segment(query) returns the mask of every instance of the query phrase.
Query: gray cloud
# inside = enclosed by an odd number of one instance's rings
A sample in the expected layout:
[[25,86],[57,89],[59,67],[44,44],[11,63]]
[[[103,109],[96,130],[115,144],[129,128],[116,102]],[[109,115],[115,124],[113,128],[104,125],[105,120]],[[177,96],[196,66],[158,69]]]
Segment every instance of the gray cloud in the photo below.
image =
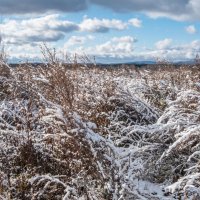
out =
[[79,30],[79,26],[75,24],[71,23],[72,24],[68,23],[70,24],[65,23],[67,24],[63,24],[54,28],[52,28],[52,29],[63,32],[68,33],[66,32],[78,31]]
[[32,35],[28,36],[25,38],[28,43],[33,42],[54,42],[64,38],[66,36],[62,33],[58,32],[57,33],[50,35],[45,36],[43,35],[44,36],[38,35]]
[[17,14],[36,13],[41,13],[49,11],[55,11],[70,12],[74,12],[86,9],[87,7],[86,0],[22,0],[18,1],[12,0],[0,0],[0,13],[3,14]]
[[96,0],[90,0],[90,2],[106,7],[107,7],[117,12],[142,12],[153,17],[167,17],[178,20],[182,20],[199,19],[200,15],[198,11],[198,8],[200,8],[200,4],[199,0],[146,0]]
[[[0,11],[1,15],[19,14],[40,13],[44,13],[49,11],[72,12],[76,12],[81,11],[87,9],[89,5],[94,5],[94,4],[106,7],[111,9],[117,12],[141,12],[146,14],[152,17],[166,17],[171,18],[177,20],[196,20],[200,19],[200,15],[199,11],[200,7],[200,0],[21,0],[17,2],[14,0],[0,0]],[[101,31],[106,31],[105,29]]]
[[158,1],[152,0],[109,0],[89,0],[93,3],[94,3],[108,7],[116,11],[122,12],[133,11],[151,11],[170,12],[183,12],[187,6],[187,4],[191,1],[189,0],[175,0],[177,1],[171,0],[156,0]]

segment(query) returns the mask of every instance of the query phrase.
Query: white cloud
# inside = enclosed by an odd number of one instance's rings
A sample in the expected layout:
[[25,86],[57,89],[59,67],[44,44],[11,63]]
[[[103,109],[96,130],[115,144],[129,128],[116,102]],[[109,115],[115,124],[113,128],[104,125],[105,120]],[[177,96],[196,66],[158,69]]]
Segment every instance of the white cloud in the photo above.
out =
[[155,61],[157,58],[170,60],[171,61],[185,60],[190,59],[194,59],[196,54],[196,53],[200,51],[200,41],[198,40],[193,41],[187,44],[179,45],[172,45],[172,40],[167,38],[163,40],[157,42],[158,48],[156,49],[143,49],[143,50],[135,48],[136,39],[130,36],[126,36],[122,37],[116,37],[104,43],[94,46],[84,48],[83,46],[77,48],[73,50],[73,53],[82,53],[91,56],[95,56],[98,60],[108,62],[112,60],[112,62],[122,62],[138,60],[142,61],[143,60],[151,60]]
[[169,48],[172,42],[172,39],[168,38],[163,39],[165,40],[161,40],[157,42],[156,43],[155,45],[157,49],[161,49],[160,50]]
[[124,58],[129,57],[133,54],[134,50],[134,45],[137,41],[136,39],[130,36],[124,36],[122,37],[115,37],[110,40],[106,42],[95,46],[87,47],[85,48],[81,46],[73,50],[73,52],[79,53],[83,53],[89,55],[100,57],[120,58]]
[[200,40],[195,40],[191,42],[189,46],[191,46],[189,47],[197,51],[200,51]]
[[[52,14],[44,16],[28,18],[24,19],[18,18],[20,19],[6,19],[0,24],[0,28],[3,38],[6,43],[13,44],[33,43],[44,42],[56,42],[66,37],[66,33],[70,33],[74,31],[84,32],[101,33],[106,33],[111,30],[121,31],[127,28],[129,24],[128,22],[124,22],[120,20],[114,19],[101,19],[95,18],[91,19],[91,18],[84,17],[83,21],[80,24],[62,19],[60,14]],[[84,38],[77,38],[73,37],[71,42],[76,42]]]
[[86,37],[80,36],[72,36],[72,38],[71,36],[67,42],[68,46],[72,46],[77,44],[81,45],[79,44],[84,44],[86,40]]
[[29,44],[23,44],[21,45],[14,46],[12,45],[6,46],[6,52],[7,52],[9,57],[8,58],[12,61],[27,61],[27,60],[31,62],[38,61],[38,58],[41,58],[41,50],[39,46],[33,46]]
[[48,15],[46,16],[37,18],[33,18],[21,20],[6,20],[1,24],[0,25],[0,29],[2,33],[4,40],[6,43],[17,44],[27,43],[44,42],[52,42],[57,41],[65,37],[65,33],[75,31],[79,29],[78,25],[72,22],[64,20],[60,20],[58,15]]
[[196,55],[200,50],[200,40],[195,40],[191,42],[186,44],[178,45],[168,45],[168,47],[165,46],[164,48],[156,49],[157,50],[153,49],[137,54],[138,58],[143,59],[148,59],[152,60],[158,58],[166,59],[171,61],[184,60],[190,59],[194,59]]
[[[67,51],[68,55],[74,54],[75,53],[88,56],[92,58],[95,55],[97,62],[123,62],[139,60],[154,60],[154,62],[157,58],[166,59],[172,61],[194,59],[197,53],[200,52],[200,40],[195,40],[189,43],[184,44],[180,45],[175,45],[163,46],[162,48],[152,49],[148,48],[144,49],[139,49],[135,45],[137,40],[130,36],[119,37],[115,37],[107,42],[101,43],[97,45],[88,42],[88,36],[87,38],[80,36],[73,36],[68,40],[68,44],[63,45],[63,48],[57,49],[63,51],[63,50]],[[36,46],[32,46],[28,44],[21,44],[23,45],[13,47],[9,45],[8,52],[12,57],[25,59],[25,57],[32,60],[37,58],[41,56],[40,49]],[[74,44],[74,46],[70,46],[67,48],[70,42]],[[24,49],[26,49],[26,54],[24,54]],[[87,46],[83,45],[87,42]]]
[[107,32],[112,29],[117,30],[123,30],[127,28],[127,24],[124,22],[120,20],[114,19],[103,19],[93,18],[93,19],[85,17],[82,22],[81,21],[80,27],[82,31],[95,32],[103,32],[101,33]]
[[79,46],[83,45],[84,44],[89,41],[93,40],[94,38],[94,36],[90,35],[86,36],[71,36],[64,45],[64,49],[70,48],[74,48],[73,47],[78,45]]
[[195,26],[193,25],[188,26],[186,27],[186,31],[190,34],[195,34],[197,32]]
[[104,56],[115,57],[127,57],[131,55],[133,53],[134,49],[134,44],[136,41],[136,39],[130,36],[126,36],[122,37],[116,37],[105,43],[100,45],[96,46],[96,50],[97,54],[106,57]]
[[129,20],[129,24],[130,24],[135,27],[140,28],[142,25],[142,21],[137,18],[133,18]]

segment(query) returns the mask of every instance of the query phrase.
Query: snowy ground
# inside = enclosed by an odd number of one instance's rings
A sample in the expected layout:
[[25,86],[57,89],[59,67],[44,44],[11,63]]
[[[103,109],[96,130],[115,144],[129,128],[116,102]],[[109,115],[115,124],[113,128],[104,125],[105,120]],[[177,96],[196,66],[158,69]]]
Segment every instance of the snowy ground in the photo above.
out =
[[3,62],[0,67],[0,172],[0,199],[25,199],[29,200],[58,199],[68,200],[82,199],[101,200],[105,199],[122,200],[134,199],[139,200],[160,200],[189,199],[196,200],[200,199],[200,175],[199,171],[200,165],[200,86],[200,73],[198,67],[187,67],[175,68],[171,66],[162,66],[155,69],[115,68],[104,69],[95,67],[75,66],[69,69],[55,62],[47,67],[34,67],[28,66],[12,69]]

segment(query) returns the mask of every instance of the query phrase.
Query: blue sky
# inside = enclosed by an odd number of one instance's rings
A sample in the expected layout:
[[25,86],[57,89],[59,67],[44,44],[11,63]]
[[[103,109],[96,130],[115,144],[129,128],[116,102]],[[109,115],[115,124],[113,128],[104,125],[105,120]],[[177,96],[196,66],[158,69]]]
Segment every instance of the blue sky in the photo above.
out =
[[85,54],[91,57],[95,57],[98,62],[128,62],[132,61],[166,59],[171,61],[193,59],[196,54],[200,52],[200,40],[199,36],[200,26],[200,16],[199,12],[200,6],[200,0],[160,0],[156,1],[150,0],[55,0],[43,0],[42,2],[38,0],[22,0],[18,2],[15,0],[0,0],[0,12],[2,13],[0,21],[0,32],[10,58],[11,59],[23,59],[36,60],[41,56],[39,46],[44,42],[51,47],[55,47],[58,52],[64,52],[69,55],[80,54]]

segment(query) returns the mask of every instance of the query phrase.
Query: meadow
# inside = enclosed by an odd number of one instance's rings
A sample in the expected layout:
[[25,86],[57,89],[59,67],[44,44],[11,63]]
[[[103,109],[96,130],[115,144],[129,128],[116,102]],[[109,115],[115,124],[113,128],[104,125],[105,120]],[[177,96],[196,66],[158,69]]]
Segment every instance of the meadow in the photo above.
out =
[[1,56],[0,68],[0,200],[7,200],[12,199],[19,200],[122,200],[156,200],[187,199],[196,200],[200,199],[200,97],[200,65],[182,65],[177,67],[169,63],[153,65],[138,68],[134,66],[106,67],[90,64],[76,58],[69,64],[63,63],[48,49],[42,52],[47,61],[34,67],[31,63],[25,63],[12,68]]

